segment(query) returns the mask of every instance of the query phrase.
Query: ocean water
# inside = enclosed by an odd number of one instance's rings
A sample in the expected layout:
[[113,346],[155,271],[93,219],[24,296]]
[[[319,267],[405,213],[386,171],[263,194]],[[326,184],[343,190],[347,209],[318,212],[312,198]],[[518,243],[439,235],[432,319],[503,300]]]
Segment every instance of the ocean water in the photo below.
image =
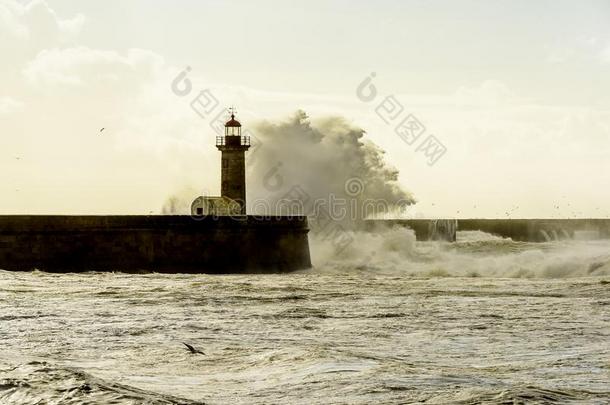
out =
[[[316,267],[312,270],[282,275],[175,275],[111,273],[51,274],[41,272],[17,273],[0,271],[0,404],[150,404],[231,403],[258,404],[489,403],[610,403],[610,241],[574,241],[539,244],[518,243],[478,233],[459,234],[459,243],[415,243],[409,235],[391,232],[384,235],[358,235],[354,243],[339,256],[330,255],[322,243],[314,245]],[[206,354],[189,354],[182,342],[192,344]]]

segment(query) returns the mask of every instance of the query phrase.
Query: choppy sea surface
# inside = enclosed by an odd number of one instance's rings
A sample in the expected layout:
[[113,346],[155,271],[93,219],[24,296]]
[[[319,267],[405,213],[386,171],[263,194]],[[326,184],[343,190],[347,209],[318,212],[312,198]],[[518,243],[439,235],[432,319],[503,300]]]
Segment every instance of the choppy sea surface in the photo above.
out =
[[[574,241],[529,245],[467,232],[457,244],[415,243],[394,235],[357,241],[340,258],[320,254],[313,270],[281,275],[175,275],[108,273],[52,274],[41,272],[16,273],[0,270],[0,404],[189,404],[194,403],[295,404],[450,403],[579,403],[602,404],[610,402],[610,243],[606,241]],[[182,342],[192,344],[206,354],[190,354]]]

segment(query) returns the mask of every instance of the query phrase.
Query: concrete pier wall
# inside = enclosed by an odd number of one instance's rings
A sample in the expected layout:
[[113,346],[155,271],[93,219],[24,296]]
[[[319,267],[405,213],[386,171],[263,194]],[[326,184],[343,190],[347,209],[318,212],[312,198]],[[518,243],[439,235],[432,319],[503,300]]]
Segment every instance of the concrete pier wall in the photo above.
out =
[[[591,236],[599,238],[610,238],[610,219],[457,219],[457,231],[480,231],[507,238],[517,241],[540,242],[555,240],[569,239],[577,237],[579,232],[586,232]],[[433,239],[431,233],[436,220],[424,219],[416,219],[412,220],[372,220],[366,221],[366,228],[372,230],[380,226],[403,226],[414,230],[417,240],[424,241]],[[448,237],[446,240],[451,241]]]
[[193,218],[189,216],[0,216],[0,269],[17,271],[37,269],[55,272],[78,271],[150,271],[174,273],[232,273],[287,272],[311,267],[306,217],[279,217],[263,218],[251,216],[211,218]]
[[[437,220],[424,219],[402,220],[397,219],[395,220],[365,220],[365,230],[374,232],[388,226],[401,226],[409,228],[413,230],[418,241],[439,240],[443,240],[453,242],[456,240],[456,226],[446,226],[451,223],[455,224],[456,220],[449,220],[445,219]],[[440,226],[442,232],[438,232]]]
[[504,219],[500,220],[492,219],[467,219],[463,220],[458,220],[458,230],[463,231],[474,230],[478,230],[504,237],[510,238],[516,241],[539,242],[544,242],[556,240],[572,239],[576,237],[578,232],[587,232],[591,236],[599,238],[606,238],[610,235],[608,231],[610,230],[610,219]]

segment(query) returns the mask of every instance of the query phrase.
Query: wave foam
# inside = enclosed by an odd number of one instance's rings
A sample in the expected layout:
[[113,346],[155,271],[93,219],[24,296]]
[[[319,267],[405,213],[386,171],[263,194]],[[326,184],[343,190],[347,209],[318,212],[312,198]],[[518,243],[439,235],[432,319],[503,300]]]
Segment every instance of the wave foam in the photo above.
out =
[[334,252],[332,246],[312,235],[312,259],[316,270],[326,272],[359,271],[373,271],[398,274],[415,277],[506,277],[529,278],[555,278],[601,276],[610,275],[610,241],[605,240],[589,241],[567,241],[544,243],[517,242],[481,232],[458,232],[458,239],[456,243],[438,242],[416,242],[413,231],[398,226],[384,231],[374,233],[366,232],[350,232],[352,243],[340,253]]

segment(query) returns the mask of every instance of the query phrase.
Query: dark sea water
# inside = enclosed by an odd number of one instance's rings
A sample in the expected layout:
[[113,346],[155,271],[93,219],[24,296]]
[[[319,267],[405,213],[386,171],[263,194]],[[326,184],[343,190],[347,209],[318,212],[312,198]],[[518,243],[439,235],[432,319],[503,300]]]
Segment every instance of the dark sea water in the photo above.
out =
[[[282,275],[174,275],[107,273],[64,274],[0,272],[0,404],[119,404],[230,403],[261,404],[488,403],[610,403],[610,243],[606,241],[577,241],[527,245],[468,232],[455,244],[415,243],[396,235],[360,238],[340,257],[325,256],[323,246],[317,247],[314,270]],[[182,342],[197,346],[205,355],[189,354]]]

